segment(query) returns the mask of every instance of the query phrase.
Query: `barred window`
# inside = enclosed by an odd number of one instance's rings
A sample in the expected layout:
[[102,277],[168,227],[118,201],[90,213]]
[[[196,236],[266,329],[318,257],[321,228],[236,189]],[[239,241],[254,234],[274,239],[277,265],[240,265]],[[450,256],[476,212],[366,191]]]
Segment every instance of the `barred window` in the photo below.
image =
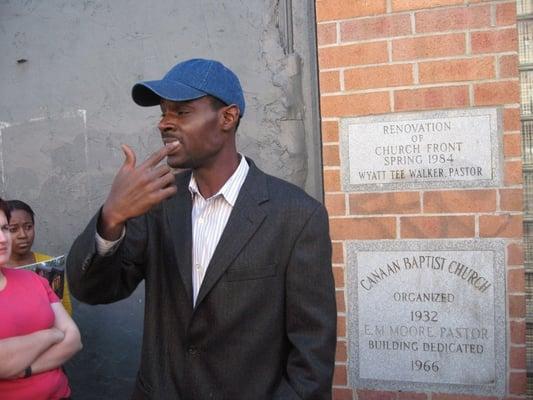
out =
[[527,394],[533,399],[533,0],[517,0],[517,14],[521,97],[521,103],[520,107],[521,113],[522,148],[524,179],[524,209],[525,213],[524,220],[524,265],[526,273],[526,331],[527,363]]

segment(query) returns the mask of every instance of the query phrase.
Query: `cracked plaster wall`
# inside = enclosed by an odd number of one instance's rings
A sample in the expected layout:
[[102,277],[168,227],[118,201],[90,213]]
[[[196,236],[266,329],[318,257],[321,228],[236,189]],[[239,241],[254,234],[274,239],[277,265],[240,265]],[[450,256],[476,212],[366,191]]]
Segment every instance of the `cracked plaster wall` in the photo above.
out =
[[[219,59],[237,72],[245,90],[247,110],[238,133],[238,148],[268,172],[287,179],[304,188],[317,199],[322,197],[318,120],[313,2],[302,0],[239,0],[211,1],[163,0],[148,2],[139,0],[83,1],[56,0],[40,1],[0,0],[1,67],[0,128],[0,195],[5,198],[19,198],[31,203],[37,214],[37,237],[34,249],[56,255],[66,252],[74,238],[98,209],[122,160],[121,143],[131,144],[140,160],[161,145],[155,126],[160,113],[157,108],[140,108],[130,100],[131,85],[139,80],[160,78],[176,61],[198,56]],[[141,286],[130,298],[113,305],[93,307],[75,303],[75,318],[81,329],[86,348],[68,366],[75,397],[80,399],[127,398],[136,372],[142,330],[143,290]]]

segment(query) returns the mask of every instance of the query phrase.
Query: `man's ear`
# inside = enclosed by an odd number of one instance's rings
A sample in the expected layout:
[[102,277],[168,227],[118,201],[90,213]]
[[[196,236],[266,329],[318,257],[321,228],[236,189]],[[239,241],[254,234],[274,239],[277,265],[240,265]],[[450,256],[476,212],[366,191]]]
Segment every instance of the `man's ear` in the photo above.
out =
[[240,109],[234,104],[221,108],[221,121],[223,130],[235,130],[239,120]]

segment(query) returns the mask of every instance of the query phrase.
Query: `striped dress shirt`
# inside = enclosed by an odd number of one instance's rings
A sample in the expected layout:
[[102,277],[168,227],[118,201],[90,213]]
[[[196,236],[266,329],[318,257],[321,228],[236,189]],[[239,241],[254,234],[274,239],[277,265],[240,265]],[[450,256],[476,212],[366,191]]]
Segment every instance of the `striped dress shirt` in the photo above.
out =
[[192,197],[192,231],[193,241],[192,257],[193,269],[192,273],[193,293],[193,304],[195,304],[201,285],[214,252],[234,206],[239,193],[249,170],[249,166],[244,156],[241,156],[241,160],[238,167],[233,174],[216,194],[207,199],[202,196],[198,189],[197,183],[192,173],[189,187]]

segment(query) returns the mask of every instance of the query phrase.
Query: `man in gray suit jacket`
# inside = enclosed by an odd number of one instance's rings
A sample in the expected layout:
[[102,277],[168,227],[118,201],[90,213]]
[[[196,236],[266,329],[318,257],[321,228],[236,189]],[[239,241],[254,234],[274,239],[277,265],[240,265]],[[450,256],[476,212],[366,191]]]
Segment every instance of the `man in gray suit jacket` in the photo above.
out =
[[[327,213],[322,205],[291,184],[264,173],[236,150],[235,133],[246,106],[238,77],[222,64],[213,60],[195,59],[176,64],[161,80],[137,83],[132,90],[133,101],[142,106],[161,106],[162,116],[158,126],[165,145],[137,167],[134,152],[124,144],[125,161],[116,176],[104,205],[73,244],[67,262],[69,284],[75,297],[90,304],[110,303],[129,296],[141,280],[145,280],[146,302],[141,363],[132,399],[230,400],[305,399],[330,399],[336,339],[336,311]],[[175,176],[171,168],[188,169]],[[166,157],[168,165],[157,165]]]

